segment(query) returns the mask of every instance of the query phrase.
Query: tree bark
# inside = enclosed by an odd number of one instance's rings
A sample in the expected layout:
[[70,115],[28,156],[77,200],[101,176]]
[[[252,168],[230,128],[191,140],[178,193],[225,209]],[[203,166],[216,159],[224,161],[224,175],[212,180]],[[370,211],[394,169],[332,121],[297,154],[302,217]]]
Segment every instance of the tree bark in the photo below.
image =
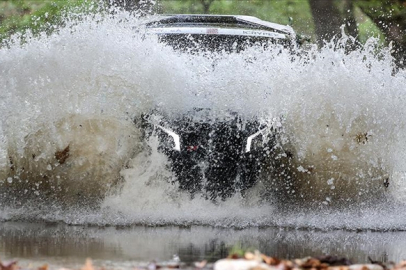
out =
[[395,58],[397,66],[402,68],[406,68],[406,0],[387,0],[385,1],[372,1],[368,2],[362,1],[357,1],[358,5],[361,9],[375,24],[385,35],[387,40],[392,43],[392,49],[393,47],[392,56]]
[[358,34],[358,29],[357,24],[354,13],[354,5],[353,0],[344,0],[344,11],[345,29],[347,30],[347,34],[353,37],[357,37],[359,33]]
[[203,7],[204,14],[208,14],[210,9],[211,4],[215,1],[213,0],[200,0],[201,3]]
[[140,11],[144,13],[151,13],[152,11],[153,4],[151,0],[105,0],[108,2],[109,6],[113,6],[120,7],[128,11]]
[[107,0],[109,5],[112,6],[120,7],[126,9],[124,10],[131,11],[136,10],[137,7],[139,3],[139,0]]
[[317,36],[317,40],[319,47],[323,46],[324,41],[329,41],[335,37],[339,37],[341,32],[340,27],[342,25],[342,21],[340,13],[338,9],[334,4],[334,0],[309,0],[309,2],[315,26],[315,31]]

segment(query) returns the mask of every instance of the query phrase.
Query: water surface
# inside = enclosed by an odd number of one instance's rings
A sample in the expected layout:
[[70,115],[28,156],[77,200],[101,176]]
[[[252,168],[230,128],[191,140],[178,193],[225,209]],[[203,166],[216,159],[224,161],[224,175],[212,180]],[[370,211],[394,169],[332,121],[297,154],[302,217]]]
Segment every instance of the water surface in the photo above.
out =
[[406,232],[389,232],[381,233],[368,231],[354,232],[338,230],[330,231],[301,230],[277,228],[251,228],[239,230],[202,226],[180,227],[176,226],[154,227],[135,226],[130,228],[69,226],[55,224],[8,222],[0,225],[0,253],[3,259],[17,259],[24,263],[32,263],[37,264],[48,263],[54,266],[67,266],[76,267],[83,264],[87,257],[92,258],[95,264],[100,265],[127,268],[137,266],[143,266],[154,260],[158,262],[169,262],[176,254],[184,262],[188,264],[205,259],[212,262],[218,259],[226,257],[231,249],[258,249],[271,256],[290,259],[310,256],[333,255],[349,258],[353,263],[369,261],[368,257],[380,261],[401,261],[405,256]]

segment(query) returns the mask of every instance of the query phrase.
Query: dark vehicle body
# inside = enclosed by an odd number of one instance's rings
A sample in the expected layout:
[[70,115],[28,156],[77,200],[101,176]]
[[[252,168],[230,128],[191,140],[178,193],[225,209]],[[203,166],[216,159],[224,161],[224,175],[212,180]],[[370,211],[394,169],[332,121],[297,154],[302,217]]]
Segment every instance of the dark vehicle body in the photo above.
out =
[[257,44],[264,46],[277,43],[282,44],[286,47],[291,46],[297,42],[295,33],[290,26],[285,26],[261,20],[257,18],[249,16],[209,15],[165,15],[161,19],[152,21],[147,24],[147,33],[157,35],[161,41],[171,46],[176,49],[188,52],[201,51],[216,51],[237,52],[241,51],[250,46]]
[[[193,196],[200,192],[207,198],[213,200],[217,198],[225,199],[237,192],[244,194],[245,190],[251,187],[257,182],[259,174],[267,159],[271,158],[272,150],[275,145],[275,127],[270,123],[266,123],[257,118],[248,118],[233,112],[222,112],[221,117],[209,108],[197,108],[180,115],[168,115],[163,107],[142,115],[141,125],[145,131],[146,137],[158,136],[158,149],[170,159],[171,169],[174,173],[181,189],[189,191]],[[208,51],[213,52],[238,53],[246,48],[255,45],[266,47],[273,43],[282,44],[284,48],[292,46],[296,39],[295,33],[290,27],[263,21],[253,17],[245,16],[189,15],[168,15],[147,24],[147,33],[158,35],[159,41],[182,52],[191,53]]]

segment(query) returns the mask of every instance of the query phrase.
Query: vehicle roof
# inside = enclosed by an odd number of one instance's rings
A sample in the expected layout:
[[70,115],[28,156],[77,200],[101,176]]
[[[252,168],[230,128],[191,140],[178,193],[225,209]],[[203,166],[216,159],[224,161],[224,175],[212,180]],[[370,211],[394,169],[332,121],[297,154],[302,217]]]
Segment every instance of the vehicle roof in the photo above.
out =
[[148,32],[156,34],[188,34],[211,35],[223,35],[246,36],[252,36],[273,38],[282,39],[295,37],[295,32],[290,26],[286,26],[266,21],[261,20],[255,17],[238,15],[213,15],[191,14],[179,14],[177,15],[161,15],[156,19],[147,24]]

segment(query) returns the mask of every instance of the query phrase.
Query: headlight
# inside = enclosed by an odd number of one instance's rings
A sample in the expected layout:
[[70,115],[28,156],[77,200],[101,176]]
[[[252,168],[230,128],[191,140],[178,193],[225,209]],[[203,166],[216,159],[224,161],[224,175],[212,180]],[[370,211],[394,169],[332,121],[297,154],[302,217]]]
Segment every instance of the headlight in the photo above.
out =
[[173,149],[177,151],[180,151],[180,136],[171,130],[159,125],[156,126],[159,128],[171,137],[172,137],[174,142],[174,146]]
[[252,143],[253,145],[253,140],[264,132],[266,128],[264,128],[255,133],[251,135],[247,138],[247,145],[246,143],[245,153],[247,153],[251,151]]

